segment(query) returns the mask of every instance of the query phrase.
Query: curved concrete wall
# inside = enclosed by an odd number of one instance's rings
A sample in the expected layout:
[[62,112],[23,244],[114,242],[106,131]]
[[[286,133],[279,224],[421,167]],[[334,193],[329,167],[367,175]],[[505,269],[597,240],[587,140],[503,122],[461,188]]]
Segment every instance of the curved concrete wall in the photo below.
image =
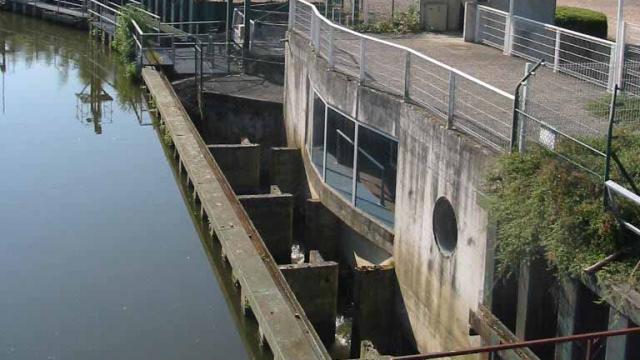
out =
[[[330,70],[324,60],[316,56],[306,39],[291,31],[286,51],[285,92],[285,119],[288,144],[302,149],[313,192],[333,211],[373,242],[383,245],[391,237],[401,295],[408,314],[408,325],[421,352],[466,347],[477,341],[469,336],[469,310],[475,310],[482,299],[487,265],[485,259],[490,241],[487,214],[481,205],[480,188],[485,170],[495,156],[493,152],[454,130],[445,129],[443,122],[427,111],[407,103],[396,97],[361,86],[357,80]],[[344,200],[340,206],[331,203],[341,200],[327,195],[332,193],[318,178],[311,166],[305,146],[306,127],[312,96],[312,89],[316,89],[327,102],[359,121],[393,136],[399,140],[395,228],[391,231],[386,231],[367,216],[352,208]],[[458,245],[452,255],[446,256],[441,253],[433,235],[433,206],[440,196],[446,196],[452,203],[458,221]]]

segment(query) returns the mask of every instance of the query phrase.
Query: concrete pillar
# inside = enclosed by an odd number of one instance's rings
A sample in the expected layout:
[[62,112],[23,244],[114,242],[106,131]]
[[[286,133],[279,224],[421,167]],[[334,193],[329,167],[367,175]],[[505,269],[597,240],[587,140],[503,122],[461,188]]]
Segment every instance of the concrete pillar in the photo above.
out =
[[[558,294],[557,334],[557,336],[566,336],[574,334],[575,326],[575,322],[577,315],[577,311],[579,292],[578,286],[573,280],[567,279],[561,279]],[[569,360],[573,358],[575,344],[571,343],[556,344],[555,355],[555,359],[565,359]]]
[[260,144],[241,143],[243,144],[230,144],[208,145],[208,147],[236,194],[249,194],[258,192],[260,185]]
[[[608,337],[606,344],[606,353],[605,360],[631,359],[633,357],[628,357],[627,350],[628,348],[629,336],[618,336],[616,337]],[[608,330],[617,330],[629,328],[629,324],[630,322],[628,318],[614,309],[610,307]]]
[[278,266],[305,312],[308,318],[313,325],[325,346],[330,346],[335,340],[335,322],[337,314],[338,288],[338,264],[335,262],[326,262],[321,259],[323,258],[313,257],[317,261],[308,263],[284,265]]
[[479,24],[477,24],[478,16],[477,18],[478,7],[478,3],[475,1],[466,1],[465,4],[465,8],[463,30],[463,38],[465,42],[477,42],[479,39],[475,36],[477,35],[476,31]]
[[[352,344],[358,344],[362,341],[368,340],[382,353],[392,353],[393,341],[393,334],[399,330],[394,328],[395,308],[395,296],[397,280],[394,267],[390,265],[382,266],[377,265],[357,267],[354,270],[354,313],[352,335]],[[357,346],[352,346],[351,357],[359,356]]]
[[[517,305],[516,329],[515,333],[518,338],[524,340],[530,340],[554,337],[556,330],[556,322],[557,314],[553,311],[555,302],[550,289],[555,280],[553,276],[547,269],[547,264],[545,258],[541,257],[533,261],[529,264],[522,263],[519,273]],[[544,346],[539,346],[533,349],[536,354],[541,358],[553,358],[554,348],[553,344]]]
[[312,250],[318,250],[326,260],[337,260],[337,248],[339,232],[339,219],[329,210],[323,205],[319,199],[307,199],[305,206],[305,240],[307,251]]
[[278,147],[273,147],[272,150],[270,166],[270,183],[277,185],[284,192],[294,194],[298,193],[304,176],[303,171],[301,154],[300,149],[296,148]]
[[243,195],[238,197],[273,257],[278,264],[287,264],[291,262],[291,249],[293,241],[293,204],[294,200],[292,194],[276,194],[252,195]]

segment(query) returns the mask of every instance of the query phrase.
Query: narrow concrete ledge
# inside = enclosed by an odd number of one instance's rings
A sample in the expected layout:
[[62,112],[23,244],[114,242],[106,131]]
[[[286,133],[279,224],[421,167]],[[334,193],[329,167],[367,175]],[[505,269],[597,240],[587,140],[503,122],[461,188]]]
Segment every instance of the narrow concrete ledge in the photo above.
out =
[[260,186],[260,153],[261,149],[259,144],[243,143],[239,144],[225,144],[207,145],[224,174],[234,190],[238,194],[249,194],[257,192]]
[[331,345],[335,340],[335,321],[337,314],[338,288],[338,264],[332,261],[326,262],[318,255],[317,251],[312,251],[311,258],[314,262],[300,264],[282,265],[279,267],[306,313],[306,314],[321,338],[325,345]]
[[143,68],[142,76],[157,106],[162,125],[170,136],[180,165],[179,170],[185,170],[197,201],[201,206],[201,212],[209,222],[211,235],[219,241],[233,272],[236,281],[241,288],[243,303],[255,317],[259,326],[261,335],[268,344],[275,359],[330,359],[329,354],[309,321],[282,274],[278,269],[259,234],[255,229],[216,162],[183,107],[168,81],[162,74],[152,68]]
[[291,262],[291,249],[293,241],[293,211],[294,199],[291,194],[281,194],[278,189],[271,194],[251,195],[242,195],[238,197],[273,257],[278,264],[287,264]]

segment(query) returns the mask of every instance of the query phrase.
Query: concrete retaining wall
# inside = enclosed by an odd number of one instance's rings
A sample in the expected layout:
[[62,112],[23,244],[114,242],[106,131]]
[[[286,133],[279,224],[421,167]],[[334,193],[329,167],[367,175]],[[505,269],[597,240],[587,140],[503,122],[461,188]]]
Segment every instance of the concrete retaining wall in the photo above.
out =
[[[480,204],[479,190],[485,171],[496,154],[454,131],[446,129],[443,122],[431,114],[398,98],[359,85],[357,80],[329,70],[325,61],[315,56],[306,39],[291,32],[287,50],[287,66],[285,80],[285,121],[288,146],[302,148],[303,157],[313,193],[346,224],[381,248],[389,248],[394,254],[401,298],[405,305],[408,320],[405,325],[412,331],[420,352],[464,347],[476,342],[468,336],[469,310],[474,310],[483,297],[483,290],[486,246],[489,236],[486,212]],[[327,102],[360,121],[399,139],[399,148],[395,228],[390,232],[331,192],[320,180],[316,171],[311,167],[305,144],[306,127],[312,87],[316,89]],[[436,200],[444,195],[451,203],[457,219],[458,242],[454,252],[446,256],[440,251],[433,232],[433,211]]]

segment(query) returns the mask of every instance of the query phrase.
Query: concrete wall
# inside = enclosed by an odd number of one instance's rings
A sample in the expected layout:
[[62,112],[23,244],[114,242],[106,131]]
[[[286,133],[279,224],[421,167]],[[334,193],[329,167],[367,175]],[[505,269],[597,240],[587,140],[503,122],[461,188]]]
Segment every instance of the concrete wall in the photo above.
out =
[[292,194],[263,194],[259,195],[248,195],[238,196],[239,199],[264,241],[276,262],[279,264],[287,264],[291,262],[291,250],[293,239],[293,210],[294,200]]
[[236,194],[247,194],[256,193],[259,189],[260,185],[261,159],[261,147],[257,144],[223,144],[219,145],[208,145],[209,149],[221,168]]
[[[288,146],[303,147],[303,157],[313,193],[333,212],[349,226],[380,247],[392,247],[402,301],[406,307],[408,327],[413,331],[419,351],[427,351],[465,347],[475,342],[468,336],[469,310],[476,308],[483,295],[486,243],[489,236],[486,211],[479,205],[479,190],[484,174],[495,154],[456,132],[445,129],[444,123],[431,114],[392,96],[359,86],[356,80],[329,70],[326,63],[315,56],[309,47],[309,41],[292,32],[287,48],[287,66],[285,80],[285,121]],[[362,122],[399,139],[399,151],[395,227],[390,234],[386,234],[383,227],[346,203],[329,195],[332,191],[318,181],[316,172],[309,164],[305,143],[307,115],[311,85],[332,105]],[[445,195],[451,202],[458,221],[458,244],[452,256],[444,256],[440,251],[433,235],[432,213],[436,200]]]
[[239,144],[245,136],[252,143],[260,144],[262,149],[261,160],[263,175],[269,170],[271,148],[283,146],[285,141],[282,111],[282,104],[280,103],[222,95],[205,92],[203,96],[206,105],[205,112],[207,117],[203,120],[193,116],[194,122],[207,144]]
[[329,262],[321,261],[322,262],[285,265],[279,267],[311,322],[326,346],[330,346],[335,340],[335,322],[337,313],[338,291],[338,264],[330,261]]
[[[514,14],[520,16],[531,19],[550,24],[554,24],[555,22],[556,0],[514,0]],[[509,0],[487,0],[477,2],[482,5],[487,5],[494,8],[505,11],[509,10]]]

